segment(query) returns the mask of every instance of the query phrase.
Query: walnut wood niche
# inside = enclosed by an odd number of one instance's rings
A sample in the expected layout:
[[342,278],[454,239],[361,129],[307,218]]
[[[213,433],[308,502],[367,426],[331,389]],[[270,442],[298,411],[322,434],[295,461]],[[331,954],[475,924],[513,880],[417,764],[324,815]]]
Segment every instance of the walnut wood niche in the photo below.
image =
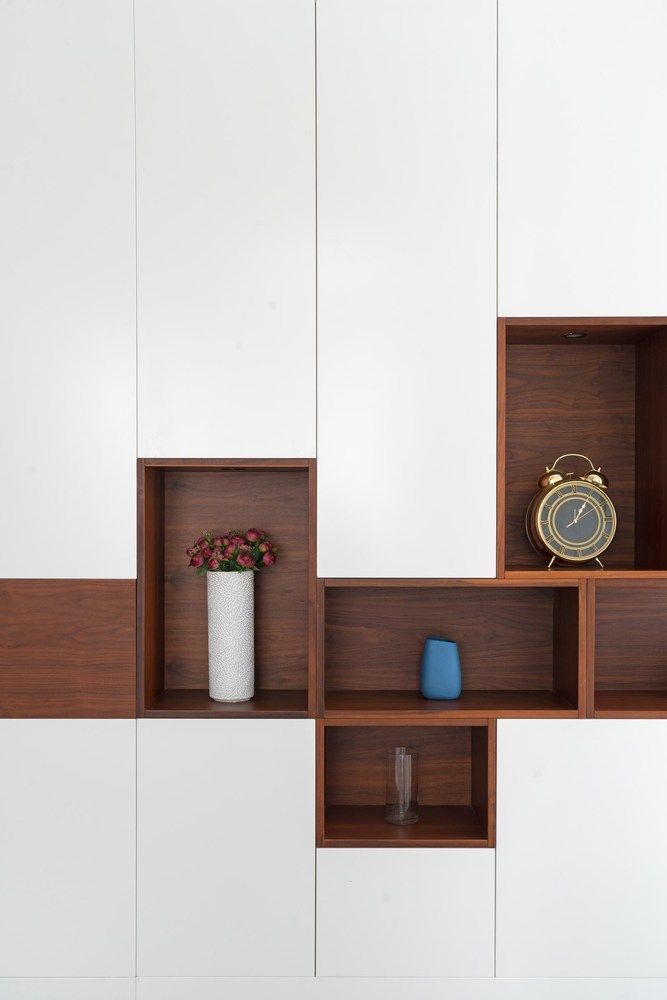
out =
[[[667,419],[667,318],[608,319],[499,319],[498,436],[498,574],[545,569],[545,560],[531,548],[524,531],[524,514],[540,472],[559,455],[571,452],[583,453],[602,466],[610,481],[610,493],[618,513],[618,528],[613,544],[603,558],[606,569],[629,571],[666,571],[667,563]],[[590,566],[582,566],[582,573],[590,573]]]
[[[319,722],[318,740],[321,764],[318,777],[318,844],[328,847],[492,847],[495,840],[495,723],[477,719],[443,724],[432,721],[428,725],[400,724],[379,718],[376,723],[363,726],[325,721]],[[410,826],[394,826],[386,822],[384,816],[386,754],[395,745],[407,745],[419,752],[419,822]]]
[[[145,460],[139,461],[139,501],[138,706],[140,715],[200,717],[306,717],[309,712],[309,688],[314,688],[315,661],[314,498],[315,462],[310,460]],[[208,697],[206,579],[196,576],[188,564],[185,550],[202,530],[222,531],[253,526],[267,531],[280,548],[276,565],[255,575],[255,621],[256,697],[250,702],[233,705],[218,704]]]

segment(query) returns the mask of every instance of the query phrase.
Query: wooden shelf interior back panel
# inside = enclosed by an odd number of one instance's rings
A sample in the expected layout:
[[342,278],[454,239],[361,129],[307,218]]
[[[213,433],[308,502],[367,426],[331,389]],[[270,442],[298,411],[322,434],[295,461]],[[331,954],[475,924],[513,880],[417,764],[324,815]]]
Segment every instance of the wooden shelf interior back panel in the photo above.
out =
[[133,718],[135,714],[136,658],[135,651],[135,580],[90,580],[0,579],[0,718]]
[[[141,591],[140,662],[143,667],[143,711],[161,715],[275,716],[308,715],[309,661],[313,606],[310,582],[312,557],[310,528],[312,491],[310,462],[216,464],[193,461],[169,465],[144,464],[140,471],[144,486],[140,494]],[[255,575],[255,653],[257,698],[251,702],[235,706],[212,702],[208,696],[206,577],[197,577],[188,564],[186,550],[203,530],[221,532],[253,526],[265,530],[280,548],[276,565]]]
[[[583,668],[580,646],[580,599],[578,586],[480,586],[412,587],[409,580],[401,587],[326,587],[324,591],[324,704],[326,717],[385,714],[494,716],[577,715],[580,707],[580,672]],[[461,698],[450,702],[425,700],[419,693],[420,662],[425,638],[432,634],[457,641],[461,657],[463,690]]]
[[[524,515],[531,496],[536,492],[538,475],[561,454],[573,452],[586,454],[607,474],[618,515],[617,535],[604,560],[606,567],[617,569],[667,569],[667,526],[662,513],[667,507],[667,387],[667,320],[507,320],[499,321],[500,394],[499,517],[499,569],[530,570],[545,568],[545,560],[532,549],[525,535]],[[570,332],[583,333],[583,339],[566,339],[563,335]],[[575,459],[565,470],[579,471]]]
[[[359,726],[324,726],[324,815],[323,846],[487,846],[492,838],[494,798],[494,760],[487,724],[478,720],[475,725],[442,726],[383,725]],[[398,745],[411,747],[419,753],[419,796],[420,822],[409,827],[395,827],[384,820],[386,796],[386,758],[389,750]]]
[[648,715],[667,716],[667,581],[638,582],[630,581],[596,581],[594,591],[595,624],[594,657],[591,667],[594,678],[594,706],[596,716]]

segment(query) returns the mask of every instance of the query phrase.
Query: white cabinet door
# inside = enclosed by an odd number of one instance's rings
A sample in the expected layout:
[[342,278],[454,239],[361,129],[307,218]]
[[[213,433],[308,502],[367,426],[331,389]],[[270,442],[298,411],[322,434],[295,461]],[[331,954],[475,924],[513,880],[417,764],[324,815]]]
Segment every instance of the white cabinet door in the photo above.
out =
[[603,316],[664,315],[667,311],[667,131],[664,124],[667,104],[667,4],[662,0],[561,0],[549,3],[532,0],[499,0],[499,312],[508,316]]
[[0,977],[131,977],[135,975],[135,750],[136,724],[134,720],[6,720],[0,720]]
[[313,720],[139,720],[138,725],[138,971],[141,976],[312,976],[314,963],[315,832],[314,828],[315,740]]
[[317,970],[318,976],[383,977],[482,977],[494,975],[494,851],[483,849],[320,849],[317,853]]
[[320,576],[490,576],[495,574],[496,355],[495,162],[496,4],[491,0],[317,0],[318,105],[318,571]]
[[498,721],[497,895],[497,975],[505,977],[667,977],[667,861],[663,833],[667,826],[667,721],[647,720]]
[[0,497],[0,577],[125,578],[136,576],[135,520],[136,499],[134,163],[132,0],[61,0],[57,3],[4,3],[0,5],[0,287],[0,462],[4,484]]
[[139,403],[139,449],[142,456],[301,457],[315,455],[315,197],[314,0],[136,0]]

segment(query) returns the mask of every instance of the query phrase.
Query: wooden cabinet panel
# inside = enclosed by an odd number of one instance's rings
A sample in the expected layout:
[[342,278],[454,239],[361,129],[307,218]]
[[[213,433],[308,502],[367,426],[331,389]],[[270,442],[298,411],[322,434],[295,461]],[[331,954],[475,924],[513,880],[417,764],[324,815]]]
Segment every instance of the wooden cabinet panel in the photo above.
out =
[[667,7],[662,0],[646,0],[640,4],[627,0],[562,0],[558,3],[536,3],[532,0],[499,0],[499,314],[510,316],[659,316],[667,313],[667,185],[667,134],[664,127],[667,86],[664,40],[667,33]]
[[317,971],[319,976],[473,977],[494,976],[494,854],[493,850],[387,849],[363,849],[319,849],[317,853],[318,876],[317,933]]
[[69,717],[107,717],[134,718],[136,701],[136,652],[135,581],[113,580],[0,580],[0,717],[64,718]]
[[497,856],[497,974],[502,977],[667,977],[667,957],[663,943],[667,934],[667,864],[659,835],[667,822],[667,793],[663,782],[667,759],[667,721],[626,720],[498,721]]
[[491,576],[495,574],[495,318],[495,95],[496,7],[491,0],[463,3],[452,0],[410,0],[389,4],[381,0],[317,0],[318,95],[318,567],[320,576]]
[[314,721],[304,720],[148,720],[138,721],[138,971],[140,976],[313,976],[315,872],[315,800]]
[[0,366],[0,465],[2,469],[0,577],[125,578],[136,576],[135,264],[132,0],[63,0],[57,3],[2,4],[0,11],[0,88],[1,92],[0,213],[3,236],[0,245],[2,284]]
[[[3,804],[0,831],[0,977],[132,977],[135,973],[135,724],[134,720],[9,720],[0,720],[0,798]],[[125,996],[122,982],[115,996]],[[100,998],[113,995],[99,992]],[[60,996],[55,990],[47,996]]]
[[139,452],[145,457],[302,457],[315,455],[315,205],[314,4],[311,0],[256,0],[240,3],[228,0],[138,0],[136,8],[139,402]]

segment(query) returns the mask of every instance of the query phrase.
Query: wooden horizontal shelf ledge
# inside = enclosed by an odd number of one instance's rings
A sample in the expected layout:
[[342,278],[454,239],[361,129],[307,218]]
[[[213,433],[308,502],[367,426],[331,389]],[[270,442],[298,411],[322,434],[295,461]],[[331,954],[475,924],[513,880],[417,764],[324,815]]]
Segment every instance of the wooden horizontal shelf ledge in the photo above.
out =
[[308,718],[308,694],[306,690],[265,690],[257,691],[254,698],[248,702],[230,703],[223,703],[212,700],[206,689],[169,689],[164,691],[146,707],[145,716],[156,718],[253,718]]
[[426,718],[448,720],[459,718],[578,718],[578,709],[561,695],[550,691],[512,691],[478,690],[463,691],[459,698],[451,701],[426,699],[417,691],[404,690],[374,691],[328,691],[325,697],[325,719],[343,719],[370,721],[377,717],[394,721],[409,717],[411,721],[420,722]]
[[576,585],[577,576],[584,575],[580,573],[545,571],[523,571],[509,575],[504,578],[333,578],[325,578],[324,583],[325,588],[330,589],[342,588],[347,589],[391,589],[395,588],[409,590],[420,589],[465,588],[509,588],[523,586],[571,587]]
[[325,815],[324,847],[438,847],[487,847],[487,838],[483,825],[473,807],[464,805],[422,806],[419,810],[419,823],[407,826],[396,826],[386,822],[384,806],[352,806],[342,805],[327,807]]
[[627,568],[606,568],[602,569],[580,568],[574,566],[555,568],[551,570],[543,569],[528,569],[510,568],[506,570],[505,580],[528,585],[538,583],[542,585],[557,586],[576,583],[579,579],[619,580],[638,581],[667,579],[667,570],[647,570]]
[[594,716],[597,718],[667,718],[667,691],[663,690],[643,691],[595,691]]

